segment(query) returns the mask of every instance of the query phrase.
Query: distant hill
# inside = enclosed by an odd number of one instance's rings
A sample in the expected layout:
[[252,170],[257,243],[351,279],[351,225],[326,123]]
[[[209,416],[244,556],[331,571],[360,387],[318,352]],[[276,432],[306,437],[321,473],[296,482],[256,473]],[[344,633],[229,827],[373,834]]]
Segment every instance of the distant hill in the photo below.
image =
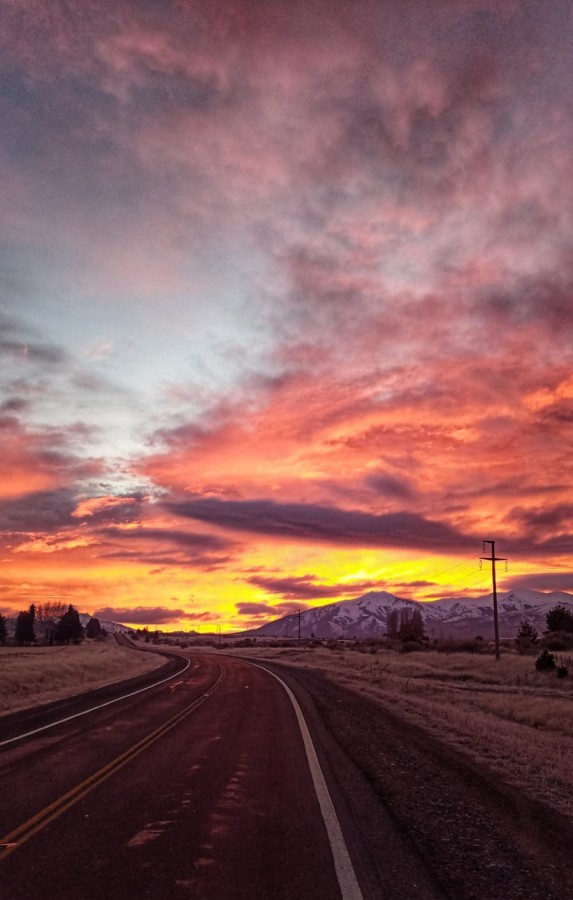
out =
[[[480,635],[487,639],[493,638],[493,594],[477,598],[445,598],[433,601],[421,602],[401,598],[384,591],[367,593],[355,599],[337,602],[303,611],[300,615],[300,637],[331,638],[354,638],[363,639],[381,637],[387,632],[388,614],[393,610],[420,609],[428,637],[472,638]],[[523,589],[518,591],[498,592],[498,612],[501,637],[514,637],[521,621],[526,618],[541,632],[545,627],[546,613],[559,603],[573,611],[573,595],[561,592],[546,593]],[[299,613],[293,613],[250,631],[251,636],[297,637],[299,632]]]

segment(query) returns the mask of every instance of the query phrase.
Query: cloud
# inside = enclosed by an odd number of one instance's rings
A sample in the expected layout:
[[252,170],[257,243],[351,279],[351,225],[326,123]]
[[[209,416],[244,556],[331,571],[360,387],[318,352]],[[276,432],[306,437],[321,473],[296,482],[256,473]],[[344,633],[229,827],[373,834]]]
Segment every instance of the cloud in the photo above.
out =
[[391,582],[392,588],[393,590],[398,589],[407,588],[405,589],[432,587],[436,585],[436,582],[421,579],[419,580],[405,581],[395,582]]
[[190,613],[187,614],[187,618],[191,621],[203,621],[207,622],[211,621],[215,622],[221,618],[221,614],[213,611],[202,611],[204,612]]
[[0,420],[0,439],[2,443],[2,467],[0,473],[0,496],[11,498],[38,493],[50,488],[62,489],[75,483],[77,479],[98,476],[104,472],[102,460],[88,457],[75,452],[79,441],[86,438],[89,430],[83,427],[78,430],[73,425],[65,429],[51,427],[32,428],[25,425],[15,415],[4,415]]
[[204,550],[220,550],[234,546],[234,542],[217,535],[202,533],[195,533],[165,528],[156,528],[147,526],[140,528],[114,528],[110,527],[97,531],[101,536],[110,539],[129,542],[141,541],[154,543],[159,545],[164,542],[191,550],[195,549]]
[[406,512],[379,515],[356,511],[299,503],[281,504],[265,499],[249,501],[225,501],[213,499],[198,499],[166,504],[166,508],[173,514],[202,521],[219,527],[270,536],[317,542],[367,546],[389,546],[438,549],[457,549],[475,545],[475,539],[457,532],[446,524],[426,519],[418,515]]
[[[246,579],[250,583],[267,591],[294,600],[304,600],[334,598],[341,596],[346,596],[354,592],[364,589],[364,585],[348,584],[317,584],[315,576],[309,575],[294,577],[278,577],[259,575],[254,575]],[[368,584],[368,588],[374,585]]]
[[249,601],[243,601],[235,604],[238,616],[250,616],[252,621],[256,623],[258,619],[271,617],[278,618],[309,608],[308,604],[301,602],[284,602],[276,604],[271,604],[263,602]]
[[569,525],[573,518],[573,504],[560,504],[551,506],[524,508],[517,508],[511,511],[507,518],[511,521],[518,521],[529,530],[533,530],[540,536],[549,531],[561,530],[564,525]]
[[92,615],[103,620],[132,625],[161,625],[170,624],[182,619],[190,618],[190,614],[185,610],[159,606],[153,607],[137,606],[133,608],[121,607],[104,607],[96,609]]
[[367,476],[366,481],[367,486],[379,493],[388,495],[396,498],[400,500],[411,500],[414,496],[414,492],[406,480],[384,473],[373,473]]
[[103,495],[81,498],[71,516],[78,519],[90,520],[90,524],[97,523],[100,527],[103,523],[132,522],[141,515],[141,507],[148,498],[143,492],[135,492],[131,494],[119,495]]
[[573,573],[564,571],[565,572],[537,573],[511,577],[504,582],[504,589],[511,590],[516,590],[525,589],[546,592],[560,591],[567,592],[573,591]]
[[72,514],[75,507],[75,499],[73,493],[66,489],[36,492],[20,498],[5,500],[0,509],[0,527],[7,532],[47,532],[59,530],[73,523]]
[[27,343],[23,344],[6,341],[0,341],[0,355],[7,357],[13,360],[17,360],[38,362],[43,364],[60,365],[66,361],[67,356],[62,349],[51,346],[43,345],[36,345]]
[[276,608],[269,604],[262,602],[240,602],[235,604],[237,611],[239,615],[260,616],[272,615],[276,613]]
[[146,565],[176,567],[193,565],[193,570],[214,571],[232,562],[233,552],[237,552],[236,542],[214,534],[187,532],[171,528],[158,528],[148,524],[143,527],[108,527],[95,529],[94,535],[100,543],[97,555],[102,559],[114,559],[138,562]]

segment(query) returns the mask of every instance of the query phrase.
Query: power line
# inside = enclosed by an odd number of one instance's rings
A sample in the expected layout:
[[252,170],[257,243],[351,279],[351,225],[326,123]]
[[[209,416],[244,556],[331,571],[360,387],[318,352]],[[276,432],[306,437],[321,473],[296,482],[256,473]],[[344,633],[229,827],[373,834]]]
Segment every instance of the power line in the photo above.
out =
[[470,576],[476,573],[472,572],[471,573],[467,573],[463,575],[456,579],[452,579],[451,581],[448,581],[448,584],[455,584],[463,580],[468,577],[472,577]]
[[436,578],[463,565],[467,563],[475,560],[475,556],[472,556],[456,564],[436,573],[427,575],[426,578],[431,579]]

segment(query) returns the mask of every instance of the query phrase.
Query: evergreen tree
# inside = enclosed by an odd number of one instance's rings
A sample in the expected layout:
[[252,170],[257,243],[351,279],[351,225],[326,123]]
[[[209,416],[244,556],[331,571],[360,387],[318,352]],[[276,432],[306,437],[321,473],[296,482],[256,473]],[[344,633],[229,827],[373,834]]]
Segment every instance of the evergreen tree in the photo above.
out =
[[407,610],[403,610],[406,614],[400,627],[399,636],[402,641],[423,641],[426,637],[422,615],[420,609],[415,609],[410,617]]
[[387,620],[386,624],[387,630],[387,637],[393,639],[397,638],[399,630],[398,617],[398,610],[389,610],[387,613]]
[[536,630],[528,620],[523,620],[520,625],[520,628],[516,637],[515,642],[519,653],[524,653],[533,645],[537,643],[538,639],[538,635]]
[[100,637],[102,632],[101,625],[99,619],[92,617],[88,622],[85,629],[85,637],[90,639],[94,639]]
[[7,627],[6,618],[0,613],[0,644],[5,644],[7,637]]
[[27,611],[22,611],[18,613],[16,622],[15,639],[18,644],[30,644],[35,643],[35,632],[34,628],[35,616],[35,606],[33,603]]
[[71,642],[80,642],[84,636],[84,630],[80,621],[78,611],[70,604],[67,611],[62,616],[58,624],[55,635],[56,642],[68,644]]
[[547,612],[546,618],[547,632],[573,632],[573,613],[564,606],[559,604]]

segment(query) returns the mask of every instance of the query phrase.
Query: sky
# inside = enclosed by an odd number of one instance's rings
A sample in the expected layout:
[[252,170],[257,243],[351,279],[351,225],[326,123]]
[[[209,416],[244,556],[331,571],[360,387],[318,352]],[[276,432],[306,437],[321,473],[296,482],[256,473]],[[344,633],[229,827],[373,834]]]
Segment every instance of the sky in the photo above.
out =
[[121,0],[4,0],[0,14],[0,612],[10,615],[34,602],[64,600],[82,611],[136,626],[236,632],[290,612],[379,590],[418,600],[485,594],[492,588],[482,540],[496,540],[500,587],[573,591],[573,7],[564,0],[224,0]]

